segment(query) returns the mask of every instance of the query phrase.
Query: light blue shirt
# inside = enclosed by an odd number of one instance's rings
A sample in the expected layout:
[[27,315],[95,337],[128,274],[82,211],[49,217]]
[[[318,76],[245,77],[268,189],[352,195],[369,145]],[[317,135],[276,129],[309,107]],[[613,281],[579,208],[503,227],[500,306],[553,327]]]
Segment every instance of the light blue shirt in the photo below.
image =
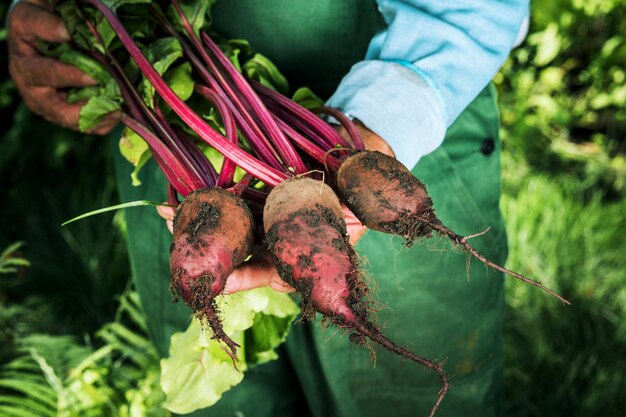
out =
[[516,41],[524,21],[529,16],[529,0],[378,0],[378,5],[388,27],[374,37],[370,43],[365,60],[353,66],[328,102],[330,106],[338,108],[351,117],[359,119],[365,125],[388,142],[401,162],[411,169],[425,155],[436,149],[442,142],[447,128],[490,81],[502,65]]

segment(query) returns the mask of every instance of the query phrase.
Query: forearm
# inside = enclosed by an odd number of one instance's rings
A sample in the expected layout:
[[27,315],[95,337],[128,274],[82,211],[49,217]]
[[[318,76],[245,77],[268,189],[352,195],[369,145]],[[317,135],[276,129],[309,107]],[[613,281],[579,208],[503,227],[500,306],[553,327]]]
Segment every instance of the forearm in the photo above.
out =
[[409,167],[413,167],[420,157],[434,150],[441,144],[447,128],[487,84],[501,66],[516,41],[522,21],[528,14],[528,0],[498,1],[476,1],[432,2],[424,0],[378,0],[379,8],[388,25],[387,29],[377,34],[371,42],[365,60],[355,65],[329,100],[329,104],[360,120],[369,128],[387,140],[400,160]]

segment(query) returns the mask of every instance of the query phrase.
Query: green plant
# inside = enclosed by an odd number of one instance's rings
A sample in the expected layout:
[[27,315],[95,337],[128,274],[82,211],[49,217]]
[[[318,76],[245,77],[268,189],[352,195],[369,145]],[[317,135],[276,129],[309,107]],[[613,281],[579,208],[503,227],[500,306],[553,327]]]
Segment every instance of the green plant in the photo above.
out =
[[626,404],[621,394],[625,387],[623,373],[626,368],[626,291],[625,282],[626,260],[623,233],[626,222],[626,199],[611,204],[604,202],[602,192],[597,192],[587,202],[574,179],[568,176],[554,177],[532,174],[526,176],[514,186],[510,186],[502,201],[511,243],[511,251],[508,263],[510,267],[528,274],[541,275],[543,282],[559,291],[572,301],[572,306],[564,306],[539,296],[526,286],[508,286],[507,291],[507,317],[505,321],[506,359],[507,416],[620,416]]
[[161,407],[164,398],[159,387],[159,358],[147,335],[147,330],[144,316],[135,293],[127,292],[120,300],[115,321],[106,324],[96,334],[101,347],[94,347],[95,343],[79,343],[74,336],[58,336],[43,334],[33,334],[20,340],[20,355],[0,369],[0,415],[23,416],[55,416],[70,417],[99,416],[128,417],[151,416],[169,416],[168,412]]
[[30,262],[26,259],[21,256],[19,251],[23,246],[25,242],[17,242],[8,246],[0,255],[0,274],[9,274],[18,273],[20,268],[25,268],[30,266]]
[[533,2],[531,31],[524,45],[515,51],[496,79],[501,94],[504,146],[510,153],[526,158],[533,169],[548,173],[567,172],[578,179],[579,189],[588,193],[600,189],[608,196],[624,194],[626,190],[626,140],[626,72],[622,66],[626,56],[626,43],[623,35],[626,31],[626,2],[622,0],[599,1],[558,0],[547,3]]

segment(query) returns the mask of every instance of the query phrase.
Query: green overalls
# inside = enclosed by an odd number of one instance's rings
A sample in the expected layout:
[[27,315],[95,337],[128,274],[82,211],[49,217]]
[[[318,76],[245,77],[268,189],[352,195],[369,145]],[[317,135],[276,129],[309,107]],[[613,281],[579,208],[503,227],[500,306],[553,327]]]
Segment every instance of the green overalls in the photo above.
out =
[[[376,315],[387,337],[425,357],[444,361],[451,385],[437,416],[499,416],[502,396],[502,360],[503,276],[451,248],[443,239],[436,238],[407,249],[401,239],[369,230],[356,246],[381,304],[385,304]],[[210,409],[197,412],[193,416],[249,417],[313,416],[317,417],[400,416],[426,416],[441,385],[436,374],[375,346],[376,353],[348,342],[348,336],[332,327],[324,328],[317,323],[296,323],[280,353],[280,359],[249,370],[243,382],[224,395],[223,399]],[[247,39],[259,51],[268,56],[286,74],[293,88],[305,84],[326,98],[353,63],[363,58],[369,40],[384,24],[373,0],[220,0],[214,7],[214,27],[226,36]],[[500,182],[498,118],[494,88],[487,87],[450,128],[442,147],[422,159],[412,172],[428,186],[438,216],[454,231],[465,236],[491,228],[485,235],[471,239],[471,244],[489,258],[502,265],[507,253],[506,238],[498,205]],[[183,304],[173,304],[169,293],[168,250],[171,236],[154,210],[127,210],[127,238],[133,276],[149,320],[152,336],[162,355],[166,355],[171,333],[187,328],[190,312]],[[117,172],[122,202],[143,199],[165,201],[165,182],[153,164],[143,171],[141,188],[131,188],[129,178],[130,166],[118,157]]]

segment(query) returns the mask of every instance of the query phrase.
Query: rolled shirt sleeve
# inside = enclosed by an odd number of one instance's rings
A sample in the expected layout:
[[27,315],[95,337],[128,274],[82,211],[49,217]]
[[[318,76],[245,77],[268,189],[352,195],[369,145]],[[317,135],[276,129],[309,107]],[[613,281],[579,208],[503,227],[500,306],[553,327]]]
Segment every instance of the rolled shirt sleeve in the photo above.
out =
[[529,12],[528,0],[491,1],[477,0],[378,0],[379,9],[387,24],[387,28],[375,36],[370,43],[365,60],[357,63],[343,79],[328,104],[361,121],[371,130],[386,140],[402,163],[411,168],[425,155],[436,149],[442,142],[447,128],[488,83],[504,62],[519,36],[520,29]]

